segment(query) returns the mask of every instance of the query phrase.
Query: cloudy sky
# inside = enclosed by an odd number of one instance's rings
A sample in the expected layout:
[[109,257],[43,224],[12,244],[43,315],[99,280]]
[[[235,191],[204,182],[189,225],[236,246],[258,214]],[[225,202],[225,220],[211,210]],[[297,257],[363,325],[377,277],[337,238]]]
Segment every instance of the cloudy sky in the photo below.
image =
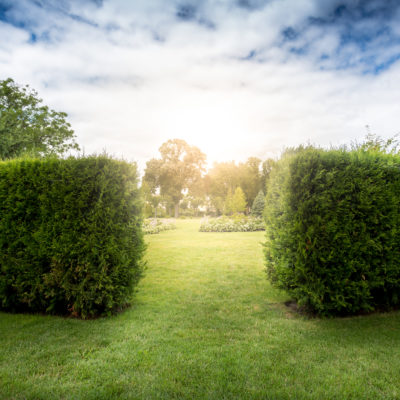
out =
[[38,0],[0,0],[0,79],[11,77],[20,84],[27,84],[36,89],[47,104],[56,110],[67,112],[79,143],[86,153],[106,151],[116,156],[137,161],[143,169],[146,160],[157,155],[160,144],[171,138],[181,138],[205,152],[210,163],[216,160],[244,160],[251,155],[265,158],[278,155],[283,148],[309,142],[325,146],[361,141],[366,133],[366,125],[382,137],[390,137],[400,131],[400,2],[395,0]]

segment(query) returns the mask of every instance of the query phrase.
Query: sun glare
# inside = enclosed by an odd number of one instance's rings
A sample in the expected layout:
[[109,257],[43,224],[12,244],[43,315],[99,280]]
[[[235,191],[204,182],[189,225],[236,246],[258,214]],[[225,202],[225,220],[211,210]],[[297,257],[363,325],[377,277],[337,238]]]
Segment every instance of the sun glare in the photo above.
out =
[[207,162],[210,167],[214,161],[227,161],[234,152],[232,150],[240,148],[243,144],[246,133],[241,122],[241,115],[233,109],[219,105],[213,104],[194,107],[185,107],[179,110],[169,110],[165,126],[165,130],[169,138],[182,138],[190,144],[198,147],[207,157]]

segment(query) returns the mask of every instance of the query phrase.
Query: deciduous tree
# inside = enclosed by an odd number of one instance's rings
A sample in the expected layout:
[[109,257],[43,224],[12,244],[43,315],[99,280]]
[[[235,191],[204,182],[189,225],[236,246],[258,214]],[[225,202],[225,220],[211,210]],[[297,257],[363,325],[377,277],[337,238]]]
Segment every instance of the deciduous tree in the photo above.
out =
[[232,212],[235,213],[244,213],[246,209],[246,200],[245,195],[243,191],[240,186],[236,188],[232,198]]
[[261,170],[260,166],[262,161],[256,157],[249,157],[245,163],[240,163],[238,167],[240,176],[240,186],[244,193],[247,201],[247,207],[250,208],[258,192],[263,188],[263,184]]
[[161,195],[171,198],[174,205],[174,212],[176,218],[179,214],[179,203],[182,198],[185,191],[191,192],[200,182],[201,175],[204,170],[204,166],[206,157],[197,147],[188,145],[184,140],[178,139],[172,139],[162,144],[159,150],[161,157],[160,159],[153,159],[147,162],[144,179],[155,190],[159,189]]
[[11,78],[0,81],[0,159],[7,159],[17,157],[26,154],[34,156],[55,155],[61,155],[72,149],[79,150],[79,146],[75,141],[75,137],[74,133],[66,119],[68,114],[61,112],[57,112],[42,104],[42,100],[38,97],[38,93],[27,86],[18,86]]

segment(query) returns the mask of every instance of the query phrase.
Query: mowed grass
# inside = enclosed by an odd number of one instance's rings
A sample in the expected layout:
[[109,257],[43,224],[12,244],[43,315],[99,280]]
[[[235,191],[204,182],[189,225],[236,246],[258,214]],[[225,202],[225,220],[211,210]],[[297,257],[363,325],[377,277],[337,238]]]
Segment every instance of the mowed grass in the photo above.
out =
[[37,315],[15,315],[0,313],[0,398],[5,399],[225,399],[400,399],[400,312],[341,319],[311,319],[295,314],[284,306],[285,295],[270,287],[264,272],[262,248],[263,232],[245,233],[198,233],[200,220],[178,221],[178,230],[145,237],[149,244],[147,254],[148,269],[131,308],[116,316],[89,321]]

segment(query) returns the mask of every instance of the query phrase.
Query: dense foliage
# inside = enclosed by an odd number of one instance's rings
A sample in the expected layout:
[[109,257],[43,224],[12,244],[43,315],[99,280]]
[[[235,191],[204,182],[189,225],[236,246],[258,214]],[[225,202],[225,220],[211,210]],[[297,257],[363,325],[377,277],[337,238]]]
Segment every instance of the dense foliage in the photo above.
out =
[[143,233],[146,234],[157,234],[163,231],[176,229],[176,227],[175,223],[171,220],[165,219],[149,218],[144,220],[143,225]]
[[67,114],[62,112],[57,112],[42,104],[42,100],[38,96],[37,92],[29,88],[29,86],[19,87],[11,78],[0,81],[0,159],[8,159],[17,157],[28,154],[32,156],[53,155],[61,155],[72,149],[78,150],[79,148],[75,141],[74,133],[66,119]]
[[83,158],[28,160],[17,160],[0,163],[0,306],[2,310],[43,312],[74,315],[84,317],[107,314],[129,302],[134,288],[142,274],[143,266],[141,260],[144,250],[141,214],[142,206],[137,185],[137,166],[103,156]]
[[222,217],[207,219],[209,218],[203,220],[200,227],[200,232],[241,232],[260,231],[265,229],[264,222],[261,218],[255,218],[242,215],[235,215],[229,218],[227,217]]
[[288,291],[300,304],[322,315],[349,314],[396,306],[400,304],[400,160],[399,156],[370,151],[351,151],[337,150],[327,151],[311,148],[305,148],[286,154],[273,171],[268,188],[266,211],[267,240],[265,250],[268,276],[275,285]]

